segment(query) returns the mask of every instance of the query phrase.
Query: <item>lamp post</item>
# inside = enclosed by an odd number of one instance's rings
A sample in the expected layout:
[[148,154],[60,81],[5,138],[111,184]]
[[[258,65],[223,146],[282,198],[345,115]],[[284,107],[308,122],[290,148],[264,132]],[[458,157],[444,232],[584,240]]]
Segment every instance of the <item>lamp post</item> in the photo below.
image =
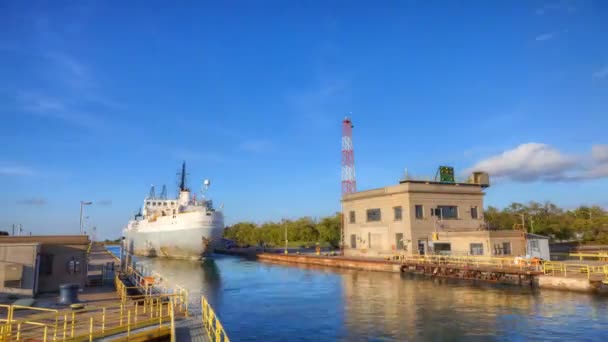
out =
[[90,201],[80,201],[80,234],[83,234],[83,207],[86,205],[90,205],[93,203]]
[[285,223],[285,228],[284,232],[285,236],[285,245],[284,254],[288,254],[288,248],[287,250],[288,246],[287,233],[287,226]]

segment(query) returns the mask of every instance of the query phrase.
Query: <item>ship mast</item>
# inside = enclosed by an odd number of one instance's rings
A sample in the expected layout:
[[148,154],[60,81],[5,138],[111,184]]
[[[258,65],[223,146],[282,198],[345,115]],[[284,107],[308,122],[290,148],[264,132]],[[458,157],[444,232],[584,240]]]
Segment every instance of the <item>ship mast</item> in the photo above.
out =
[[186,165],[185,160],[182,165],[182,169],[180,175],[180,186],[179,184],[180,191],[188,191],[187,187],[186,186]]

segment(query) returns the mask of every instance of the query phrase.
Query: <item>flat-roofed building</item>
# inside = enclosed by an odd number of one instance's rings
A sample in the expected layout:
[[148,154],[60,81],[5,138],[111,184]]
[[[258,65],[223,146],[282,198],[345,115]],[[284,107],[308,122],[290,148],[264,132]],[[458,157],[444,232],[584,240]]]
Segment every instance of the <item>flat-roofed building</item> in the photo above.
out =
[[519,231],[488,231],[484,222],[483,209],[484,188],[489,187],[489,179],[486,173],[474,173],[472,177],[465,182],[444,181],[404,180],[398,184],[382,188],[347,194],[342,197],[342,206],[344,218],[344,248],[346,256],[385,256],[397,254],[415,255],[421,254],[482,255],[525,255],[525,235]]
[[82,289],[86,285],[87,275],[87,252],[90,242],[88,236],[82,235],[74,235],[70,236],[0,236],[0,293],[9,293],[32,296],[38,293],[55,292],[59,290],[59,285],[66,283],[77,283]]

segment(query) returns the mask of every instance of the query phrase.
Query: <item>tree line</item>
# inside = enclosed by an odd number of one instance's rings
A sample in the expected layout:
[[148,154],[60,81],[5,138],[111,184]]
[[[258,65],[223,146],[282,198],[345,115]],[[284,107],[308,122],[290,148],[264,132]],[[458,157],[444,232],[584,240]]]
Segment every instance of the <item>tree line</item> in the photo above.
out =
[[335,215],[322,218],[318,220],[310,217],[305,217],[294,220],[290,220],[284,219],[278,222],[268,222],[261,224],[257,224],[250,222],[241,222],[226,228],[224,232],[224,237],[228,239],[233,240],[240,244],[259,245],[263,243],[268,246],[284,246],[285,242],[285,232],[290,246],[311,245],[318,243],[339,248],[341,219],[341,215],[337,212]]
[[528,232],[548,236],[555,240],[580,240],[590,242],[608,243],[608,212],[599,206],[583,206],[570,210],[565,210],[550,202],[541,203],[533,202],[525,204],[515,202],[500,210],[490,205],[485,211],[485,220],[491,229],[520,229],[524,229]]
[[[580,240],[588,242],[608,243],[608,212],[599,206],[583,206],[570,210],[566,210],[550,202],[531,202],[524,204],[515,202],[502,209],[490,206],[484,211],[484,219],[490,229],[523,229],[528,232],[548,236],[554,241],[573,240]],[[285,231],[287,231],[287,238],[290,246],[310,245],[318,243],[335,247],[339,247],[340,237],[341,213],[316,220],[307,216],[296,220],[288,220],[284,219],[278,222],[268,222],[261,224],[246,222],[237,223],[225,229],[224,237],[235,241],[240,244],[259,245],[263,243],[269,246],[284,246],[285,240]]]

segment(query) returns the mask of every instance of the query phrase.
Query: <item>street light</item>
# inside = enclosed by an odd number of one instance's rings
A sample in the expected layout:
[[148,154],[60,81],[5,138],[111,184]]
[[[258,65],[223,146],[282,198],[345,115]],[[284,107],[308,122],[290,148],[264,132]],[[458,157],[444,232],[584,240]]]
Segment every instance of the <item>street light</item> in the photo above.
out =
[[285,247],[284,254],[288,254],[288,247],[287,230],[287,226],[285,223],[284,235],[285,233]]
[[83,234],[83,206],[87,205],[91,205],[93,203],[90,201],[80,201],[80,234]]

